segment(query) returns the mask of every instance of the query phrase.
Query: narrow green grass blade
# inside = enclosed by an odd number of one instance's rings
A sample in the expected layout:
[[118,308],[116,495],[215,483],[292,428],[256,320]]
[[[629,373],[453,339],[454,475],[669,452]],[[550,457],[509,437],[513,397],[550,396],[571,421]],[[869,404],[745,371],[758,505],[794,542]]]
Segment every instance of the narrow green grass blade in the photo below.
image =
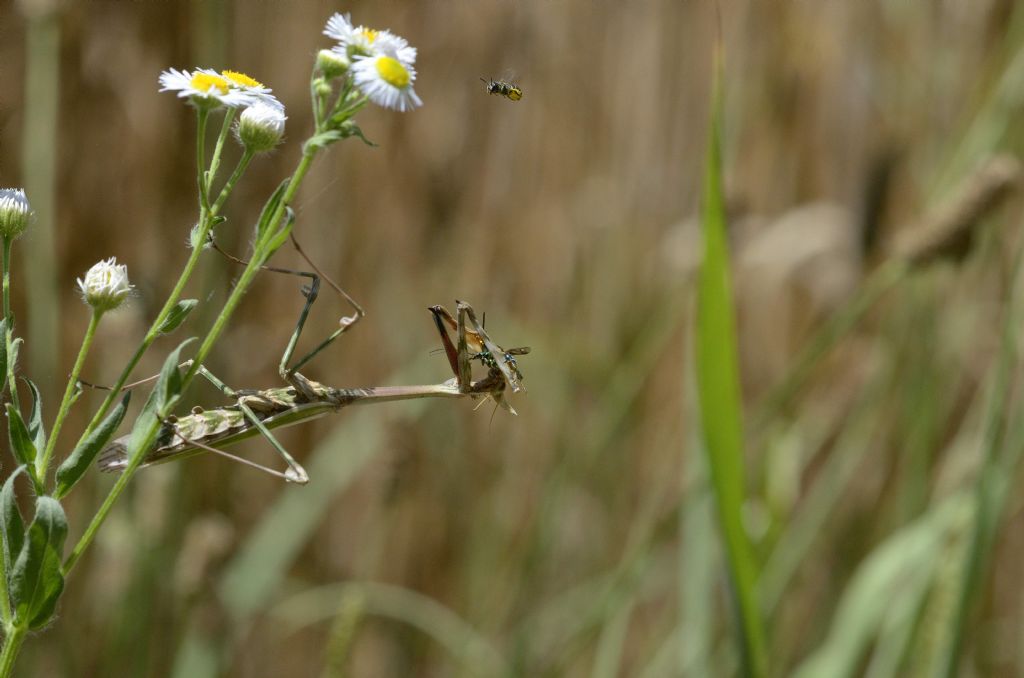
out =
[[744,496],[743,440],[736,337],[724,205],[721,183],[721,141],[722,107],[720,59],[716,57],[710,130],[705,170],[702,218],[705,251],[699,277],[696,339],[698,392],[703,432],[738,621],[738,635],[746,676],[764,676],[768,670],[763,628],[755,590],[759,568],[748,536],[742,524],[742,507]]
[[[960,675],[960,662],[975,603],[984,586],[983,579],[998,538],[998,530],[1006,507],[1007,479],[1016,477],[1017,454],[1005,451],[1008,422],[1013,419],[1011,415],[1012,378],[1018,363],[1020,308],[1016,291],[1019,287],[1019,278],[1024,268],[1024,249],[1017,250],[1009,280],[1010,297],[1007,302],[997,366],[992,377],[982,447],[982,461],[974,486],[974,517],[954,614],[950,621],[949,637],[942,668],[939,675],[950,678]],[[1011,436],[1011,443],[1017,443]]]

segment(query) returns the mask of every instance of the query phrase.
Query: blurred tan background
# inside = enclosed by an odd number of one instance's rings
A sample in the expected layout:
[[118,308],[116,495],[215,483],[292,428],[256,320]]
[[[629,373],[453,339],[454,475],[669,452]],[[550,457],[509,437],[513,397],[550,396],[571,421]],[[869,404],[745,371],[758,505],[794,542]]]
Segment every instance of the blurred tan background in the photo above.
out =
[[[688,302],[701,245],[696,223],[706,130],[715,11],[705,0],[621,2],[510,0],[405,3],[93,1],[61,4],[31,32],[26,18],[48,10],[29,0],[0,4],[0,186],[28,185],[33,206],[54,223],[53,259],[41,255],[36,231],[16,245],[14,284],[21,333],[50,314],[60,329],[40,340],[28,335],[21,366],[55,404],[87,320],[73,281],[98,259],[117,255],[139,291],[129,308],[106,318],[84,376],[110,382],[141,337],[187,257],[186,238],[195,218],[194,113],[156,85],[162,69],[203,66],[243,71],[272,87],[289,114],[285,145],[255,163],[229,204],[225,246],[241,256],[264,198],[294,166],[309,128],[308,77],[316,51],[332,44],[321,32],[331,12],[351,12],[355,23],[392,29],[419,48],[417,90],[426,105],[405,115],[368,107],[357,119],[376,149],[350,139],[321,155],[298,197],[296,235],[319,264],[367,308],[367,318],[303,372],[337,386],[436,382],[449,377],[426,306],[462,298],[487,314],[487,330],[504,346],[533,346],[520,362],[530,393],[514,401],[519,418],[458,402],[400,403],[347,412],[282,433],[282,439],[314,476],[309,488],[292,487],[213,457],[144,471],[70,581],[56,624],[27,643],[19,667],[24,675],[531,675],[700,675],[699,666],[732,672],[723,584],[712,548],[700,573],[689,570],[685,534],[710,529],[695,505],[685,372]],[[895,231],[918,222],[993,150],[1020,147],[1020,88],[1021,10],[1012,0],[912,3],[724,2],[726,174],[738,271],[745,392],[751,409],[779,378],[814,327],[852,298]],[[820,458],[868,382],[883,393],[885,413],[901,413],[900,369],[929,342],[943,365],[922,357],[923,393],[939,391],[925,448],[952,438],[995,342],[998,245],[959,268],[947,267],[888,299],[891,309],[841,346],[834,380],[807,404],[814,418],[779,419],[785,445],[756,450],[761,537],[796,513]],[[887,494],[909,472],[900,461],[909,414],[877,435],[868,464],[850,484],[773,627],[778,667],[792,666],[820,642],[852,568],[884,533],[919,512],[928,489]],[[268,388],[302,302],[296,281],[267,273],[253,287],[210,367],[235,387]],[[25,172],[28,72],[59,77],[57,120],[33,157],[53,153],[56,188],[51,211],[37,200]],[[171,346],[209,324],[238,270],[210,252],[189,294],[207,303],[173,336],[154,347],[136,374],[153,374]],[[98,474],[72,496],[67,511],[76,536],[112,481]],[[325,290],[304,335],[307,345],[331,331],[346,308]],[[984,673],[1020,667],[998,632],[975,656]],[[510,73],[525,92],[519,103],[487,95],[480,80]],[[678,621],[699,592],[707,616],[690,637]],[[87,392],[68,427],[81,426],[99,398]],[[223,402],[213,389],[197,383],[191,395],[206,407]],[[237,451],[270,462],[270,446],[251,440]],[[59,41],[59,68],[45,61],[46,35]],[[1019,624],[1019,599],[1013,610],[985,615]],[[1017,536],[1004,545],[1009,564],[1022,545]],[[300,265],[285,247],[273,263]],[[928,452],[922,478],[935,478]]]

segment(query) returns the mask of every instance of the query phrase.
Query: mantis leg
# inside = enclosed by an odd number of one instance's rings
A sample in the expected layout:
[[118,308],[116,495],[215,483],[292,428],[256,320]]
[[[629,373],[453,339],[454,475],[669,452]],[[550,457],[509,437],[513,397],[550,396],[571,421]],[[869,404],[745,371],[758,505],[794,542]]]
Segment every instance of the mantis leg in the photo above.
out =
[[[308,362],[337,338],[349,329],[365,315],[363,308],[346,292],[328,276],[319,269],[302,248],[293,234],[289,234],[293,247],[313,270],[313,272],[295,270],[263,265],[264,270],[310,278],[309,285],[303,287],[302,292],[306,299],[295,328],[286,347],[279,364],[279,374],[283,379],[305,395],[310,396],[311,392],[306,379],[296,371]],[[339,321],[339,327],[311,351],[299,359],[290,368],[288,364],[294,355],[299,337],[303,329],[311,307],[319,293],[321,280],[326,281],[328,285],[347,301],[354,311],[352,315],[342,317]],[[209,240],[211,247],[233,262],[243,265],[248,263],[226,252],[218,246],[211,236]]]
[[[428,307],[432,314],[451,368],[456,378],[460,392],[465,393],[470,390],[471,382],[471,365],[464,323],[455,319],[451,315],[442,305]],[[454,346],[448,333],[448,326],[456,330],[458,344]]]
[[472,310],[469,306],[463,302],[456,300],[457,309],[456,313],[457,354],[457,362],[460,385],[468,388],[471,381],[472,375],[467,335],[467,329],[465,320],[466,316],[466,309]]
[[[126,384],[121,387],[121,392],[128,391],[136,387],[156,380],[160,376],[159,374],[130,383]],[[80,378],[79,377],[78,382],[81,386],[97,390],[110,391],[114,389],[109,386],[93,383]],[[190,368],[193,362],[190,358],[177,365],[179,370]]]
[[354,311],[353,315],[343,317],[339,319],[339,327],[310,352],[298,360],[290,369],[286,367],[294,352],[295,346],[305,320],[311,300],[307,300],[307,305],[285,352],[280,363],[279,369],[283,377],[287,380],[290,375],[295,374],[297,370],[325,348],[339,336],[349,329],[365,315],[365,311],[355,300],[327,275],[321,271],[300,246],[294,235],[290,234],[291,241],[296,250],[319,277],[325,281],[341,296],[347,301]]
[[203,366],[200,366],[198,372],[215,386],[226,396],[235,400],[239,408],[245,417],[270,443],[287,464],[288,469],[283,473],[229,453],[205,445],[196,441],[182,438],[187,442],[203,449],[209,450],[283,478],[287,481],[302,484],[307,484],[310,478],[304,469],[283,446],[244,400],[246,396],[230,388]]

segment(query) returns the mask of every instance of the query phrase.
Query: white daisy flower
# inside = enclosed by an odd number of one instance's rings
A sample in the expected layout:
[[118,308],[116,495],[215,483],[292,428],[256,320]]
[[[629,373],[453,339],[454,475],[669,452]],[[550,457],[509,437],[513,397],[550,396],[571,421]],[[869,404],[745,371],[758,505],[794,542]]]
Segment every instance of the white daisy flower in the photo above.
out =
[[129,282],[126,265],[117,265],[116,258],[110,258],[99,262],[92,266],[83,278],[77,279],[77,284],[85,302],[96,310],[104,312],[116,308],[122,304],[133,290]]
[[272,94],[272,90],[260,82],[243,73],[229,70],[224,70],[219,73],[224,79],[228,81],[231,87],[247,93],[254,97],[254,103],[259,102],[271,106],[275,106],[283,110],[283,105]]
[[350,58],[361,56],[375,56],[381,53],[393,57],[410,67],[416,60],[416,49],[410,46],[405,39],[386,30],[377,30],[362,26],[353,26],[349,15],[336,13],[328,21],[324,32],[327,36],[337,40],[340,44],[333,49],[337,54]]
[[378,53],[394,57],[407,67],[412,66],[415,62],[417,54],[417,49],[413,47],[402,37],[387,31],[381,31],[375,43],[376,49]]
[[350,14],[346,14],[335,13],[328,20],[323,33],[329,37],[338,41],[344,44],[348,43],[355,29],[350,20]]
[[0,234],[7,238],[16,238],[26,230],[33,214],[26,196],[24,189],[15,189],[0,189]]
[[233,85],[232,81],[210,69],[197,69],[193,72],[182,71],[172,68],[163,72],[159,77],[160,91],[178,91],[178,98],[187,98],[197,106],[215,107],[219,105],[235,108],[248,105],[255,102],[255,96]]
[[258,153],[272,150],[280,141],[284,132],[286,118],[283,107],[274,106],[263,102],[257,102],[243,111],[235,128],[237,137],[244,147],[253,152]]
[[380,32],[364,26],[353,26],[349,14],[336,13],[328,21],[324,31],[325,35],[339,41],[339,45],[334,50],[349,57],[356,55],[368,56],[374,54],[374,44]]
[[379,54],[379,55],[357,59],[352,68],[355,85],[371,100],[378,105],[403,112],[421,106],[422,102],[415,92],[412,86],[416,76],[415,70],[409,65],[404,64],[394,56]]

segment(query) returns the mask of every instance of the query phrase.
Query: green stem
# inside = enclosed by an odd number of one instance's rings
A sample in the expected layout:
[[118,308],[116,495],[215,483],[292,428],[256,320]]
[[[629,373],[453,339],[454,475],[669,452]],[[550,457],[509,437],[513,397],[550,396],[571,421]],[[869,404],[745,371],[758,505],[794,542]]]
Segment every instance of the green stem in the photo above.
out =
[[11,316],[10,303],[10,260],[13,241],[11,237],[4,236],[3,241],[3,281],[2,285],[3,291],[3,315],[5,319],[9,320]]
[[217,215],[220,209],[229,196],[237,182],[244,173],[255,154],[248,149],[246,149],[225,185],[221,190],[217,199],[211,209],[212,215]]
[[205,142],[207,123],[209,114],[209,110],[203,107],[197,108],[197,132],[196,141],[197,145],[196,149],[197,167],[197,182],[199,194],[199,203],[201,216],[205,213],[208,208],[208,183],[206,179],[205,146]]
[[13,629],[10,629],[4,643],[3,649],[0,653],[0,678],[7,678],[12,675],[13,668],[21,646],[27,632],[25,628],[16,625]]
[[315,131],[317,133],[321,132],[322,120],[322,114],[324,101],[324,97],[320,94],[317,83],[323,79],[314,72],[310,81],[310,87],[311,103],[314,121]]
[[[188,387],[215,343],[264,261],[270,254],[267,250],[267,243],[275,236],[286,206],[293,200],[299,186],[310,168],[315,152],[304,153],[298,166],[293,174],[265,236],[253,245],[253,255],[217,318],[193,359],[192,365],[183,377],[179,395],[166,405],[169,411],[174,406]],[[66,577],[90,544],[118,498],[130,481],[135,472],[145,460],[146,452],[153,446],[162,424],[159,417],[155,417],[136,448],[128,451],[131,456],[128,464],[68,557],[62,567]],[[119,384],[111,393],[115,396],[124,382],[122,378]],[[207,223],[205,232],[210,228]]]
[[143,356],[153,342],[160,334],[160,329],[180,298],[197,265],[203,250],[201,243],[205,242],[213,223],[207,204],[207,198],[204,187],[204,140],[208,112],[201,108],[197,112],[197,156],[197,182],[200,193],[200,233],[197,241],[199,245],[194,248],[175,286],[161,310],[155,318],[143,340],[123,370],[101,405],[83,432],[79,444],[101,422],[120,395],[120,391]]
[[0,614],[4,628],[10,628],[13,622],[13,617],[10,602],[8,585],[7,580],[7,574],[13,566],[13,563],[9,563],[6,558],[6,553],[0,554],[3,565],[3,573],[0,573],[0,604]]
[[8,575],[12,570],[13,566],[13,562],[9,562],[7,558],[8,554],[6,549],[0,549],[0,564],[2,564],[2,571],[0,571],[0,619],[2,619],[3,628],[7,629],[11,628],[13,621],[8,585]]
[[221,157],[224,144],[230,130],[231,125],[235,112],[234,108],[227,109],[211,160],[206,184],[207,196],[208,196],[215,177],[219,170]]
[[7,362],[7,372],[6,377],[9,393],[14,407],[20,411],[20,407],[15,376],[15,362],[12,350],[13,344],[13,319],[11,311],[10,294],[10,281],[12,238],[5,236],[3,240],[2,253],[2,282],[3,312],[6,323],[6,330],[4,339]]
[[[114,402],[119,399],[121,390],[144,353],[160,334],[160,328],[176,304],[195,269],[202,252],[202,247],[195,247],[180,277],[162,309],[156,317],[145,337],[109,392],[106,398],[82,434],[83,439],[101,422]],[[208,234],[212,224],[208,218],[202,225],[199,242],[203,242]]]
[[[130,460],[128,465],[120,476],[89,524],[63,565],[63,574],[66,578],[73,567],[91,542],[117,500],[138,468],[144,460],[146,455],[135,451]],[[159,418],[155,418],[142,445],[142,450],[148,449],[154,442],[162,423]]]
[[81,346],[70,376],[43,455],[37,461],[37,477],[45,482],[46,474],[61,428],[72,403],[81,370],[94,338],[97,327],[104,310],[94,308]]
[[[82,438],[89,434],[102,420],[118,398],[120,391],[145,352],[160,334],[160,328],[177,303],[196,267],[203,250],[202,245],[213,226],[213,219],[226,200],[234,186],[244,172],[253,156],[247,152],[243,156],[228,182],[222,190],[213,208],[206,207],[208,196],[205,192],[203,148],[202,140],[205,136],[207,113],[200,109],[198,113],[198,136],[197,153],[200,159],[197,165],[197,182],[202,196],[199,221],[201,229],[197,241],[200,245],[195,247],[167,301],[155,319],[143,341],[129,361],[116,382],[82,434]],[[215,160],[219,157],[221,145],[224,136],[223,131],[230,126],[225,123],[215,154]]]
[[314,151],[304,153],[283,195],[280,203],[262,240],[254,244],[252,258],[236,284],[232,292],[196,354],[192,364],[184,377],[182,391],[198,372],[204,360],[223,331],[245,292],[269,253],[265,251],[267,242],[275,236],[286,207],[291,203],[300,185],[308,171],[315,155]]
[[331,114],[331,118],[344,114],[346,120],[352,117],[369,103],[369,99],[365,94],[353,102],[343,106],[344,100],[339,97],[337,104]]
[[332,117],[341,111],[344,103],[349,99],[353,87],[351,78],[347,77],[344,84],[341,88],[331,108],[331,113],[326,117]]

